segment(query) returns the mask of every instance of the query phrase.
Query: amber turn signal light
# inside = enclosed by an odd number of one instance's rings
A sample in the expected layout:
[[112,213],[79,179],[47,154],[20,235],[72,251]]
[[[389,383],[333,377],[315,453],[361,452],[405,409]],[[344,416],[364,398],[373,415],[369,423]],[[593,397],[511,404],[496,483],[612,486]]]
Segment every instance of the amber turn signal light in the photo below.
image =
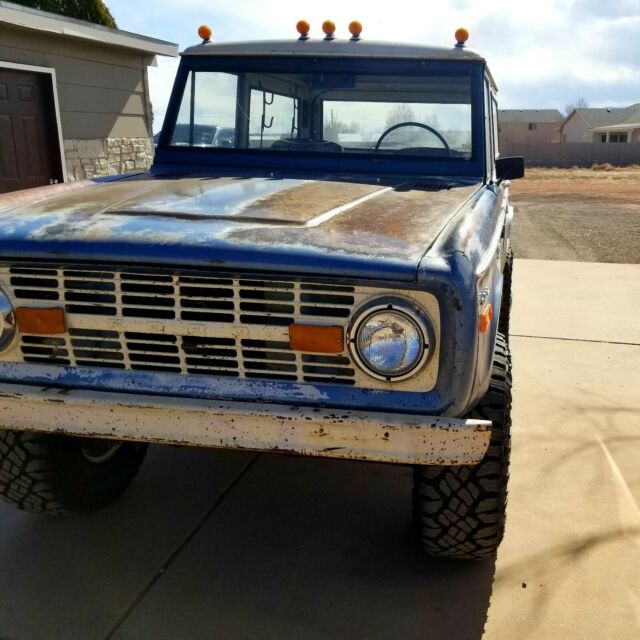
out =
[[64,310],[60,308],[30,308],[20,307],[15,310],[15,314],[18,328],[20,332],[27,334],[38,335],[54,335],[66,333],[66,323]]
[[326,326],[295,324],[289,325],[290,348],[296,351],[300,351],[324,353],[341,353],[344,349],[344,332],[342,327],[338,326]]
[[479,329],[481,333],[486,333],[486,332],[490,326],[493,313],[493,309],[491,303],[484,305],[479,315]]

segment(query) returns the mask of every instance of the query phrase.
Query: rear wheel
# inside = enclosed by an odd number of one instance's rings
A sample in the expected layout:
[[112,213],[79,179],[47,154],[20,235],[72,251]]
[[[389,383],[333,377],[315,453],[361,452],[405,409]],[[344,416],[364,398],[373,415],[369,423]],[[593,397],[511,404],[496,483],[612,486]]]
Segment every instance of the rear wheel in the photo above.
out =
[[414,519],[418,536],[424,551],[432,555],[463,559],[482,559],[494,556],[503,536],[506,512],[508,473],[510,452],[511,366],[509,350],[504,336],[498,334],[489,390],[468,417],[493,421],[490,445],[482,461],[476,466],[419,466],[414,468]]
[[146,454],[147,445],[138,443],[8,430],[0,430],[0,496],[20,509],[31,512],[59,515],[91,512],[106,506],[122,494],[136,474]]

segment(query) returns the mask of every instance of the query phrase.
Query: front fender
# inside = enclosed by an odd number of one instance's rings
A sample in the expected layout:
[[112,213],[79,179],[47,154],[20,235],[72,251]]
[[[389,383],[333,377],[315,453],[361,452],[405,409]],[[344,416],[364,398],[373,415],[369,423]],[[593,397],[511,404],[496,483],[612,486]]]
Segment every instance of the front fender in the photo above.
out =
[[[449,265],[447,283],[441,283],[436,292],[441,310],[441,363],[437,389],[449,401],[447,415],[456,416],[464,415],[486,391],[489,385],[503,286],[502,263],[504,257],[503,240],[508,214],[505,189],[495,185],[488,185],[479,192],[454,218],[421,262],[419,273],[419,284],[434,288],[429,275],[432,263],[441,258]],[[492,304],[493,316],[490,325],[483,334],[479,327],[480,302]]]

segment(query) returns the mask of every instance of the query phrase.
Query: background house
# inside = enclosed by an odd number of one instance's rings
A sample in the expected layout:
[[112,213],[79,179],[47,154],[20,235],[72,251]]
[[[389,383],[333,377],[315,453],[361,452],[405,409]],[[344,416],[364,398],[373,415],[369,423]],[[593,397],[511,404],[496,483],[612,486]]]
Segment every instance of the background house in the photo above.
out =
[[595,108],[577,108],[571,112],[562,125],[561,130],[561,142],[566,143],[578,142],[617,143],[625,143],[640,142],[640,102],[627,107]]
[[521,154],[531,145],[539,143],[555,143],[560,141],[560,125],[563,119],[562,115],[557,109],[532,109],[514,110],[499,110],[498,114],[499,136],[499,147],[502,155]]
[[0,193],[67,180],[77,180],[95,176],[112,175],[135,169],[147,169],[152,159],[152,115],[147,78],[147,66],[155,64],[155,55],[177,56],[177,45],[167,42],[17,5],[0,0]]

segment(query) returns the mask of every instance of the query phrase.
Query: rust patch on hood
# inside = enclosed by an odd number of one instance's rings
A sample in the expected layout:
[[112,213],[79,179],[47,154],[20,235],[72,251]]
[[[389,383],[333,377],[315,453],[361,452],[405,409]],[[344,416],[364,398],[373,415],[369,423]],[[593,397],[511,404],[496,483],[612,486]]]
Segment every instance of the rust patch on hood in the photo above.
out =
[[378,196],[372,197],[314,227],[240,226],[229,227],[224,233],[225,239],[240,244],[273,247],[312,249],[343,254],[357,254],[373,258],[401,259],[416,262],[421,258],[447,222],[478,189],[478,185],[474,185],[435,192],[386,190]]
[[36,203],[52,197],[70,193],[90,186],[94,186],[95,182],[88,180],[82,181],[49,185],[0,194],[0,212],[10,210],[22,206]]
[[417,241],[423,243],[433,236],[434,230],[440,229],[468,196],[476,190],[476,186],[431,192],[419,191],[388,191],[360,205],[330,221],[327,226],[333,230],[374,233],[386,237]]
[[326,182],[306,182],[258,200],[246,207],[240,215],[247,218],[280,221],[285,221],[291,223],[306,223],[311,219],[338,207],[346,205],[364,196],[380,190],[380,186],[352,183]]

